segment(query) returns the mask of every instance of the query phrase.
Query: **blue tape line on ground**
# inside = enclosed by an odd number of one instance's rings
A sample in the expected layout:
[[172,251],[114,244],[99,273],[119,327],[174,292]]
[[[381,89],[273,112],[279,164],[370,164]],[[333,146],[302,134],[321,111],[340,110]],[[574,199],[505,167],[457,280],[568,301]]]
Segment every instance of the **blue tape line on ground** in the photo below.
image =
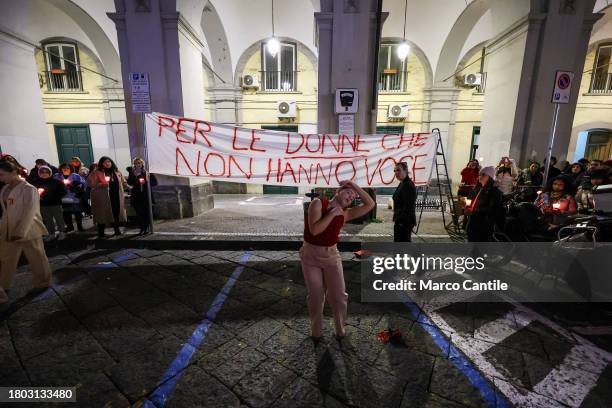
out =
[[[179,352],[162,378],[159,385],[145,402],[143,408],[160,408],[164,406],[174,389],[184,370],[188,365],[193,355],[204,340],[218,313],[232,288],[240,276],[244,269],[244,265],[237,267],[213,301],[202,322],[194,331],[189,339]],[[243,265],[246,263],[251,255],[251,252],[245,252],[240,261]]]
[[[416,319],[417,323],[431,336],[435,344],[449,356],[449,361],[467,377],[470,382],[480,393],[488,406],[499,408],[508,408],[509,406],[505,400],[473,365],[465,355],[450,342],[446,338],[420,309],[414,302],[408,300],[403,302],[408,308]],[[405,298],[409,299],[406,294]]]

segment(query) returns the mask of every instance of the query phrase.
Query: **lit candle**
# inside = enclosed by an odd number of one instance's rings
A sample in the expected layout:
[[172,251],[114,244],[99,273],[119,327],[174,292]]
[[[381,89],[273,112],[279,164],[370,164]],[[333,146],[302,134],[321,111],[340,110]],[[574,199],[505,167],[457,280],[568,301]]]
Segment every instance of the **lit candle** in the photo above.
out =
[[146,184],[145,183],[145,179],[143,178],[139,178],[139,183],[142,185]]
[[537,193],[538,195],[542,194],[542,190],[538,190]]
[[40,196],[42,196],[44,194],[45,190],[44,188],[38,188],[39,197]]
[[561,207],[561,203],[557,202],[555,202],[556,203],[553,203],[552,207],[554,208],[552,209],[559,210]]
[[465,202],[466,206],[471,206],[472,200],[470,199],[466,199]]
[[109,183],[111,178],[109,177],[111,176],[105,176],[105,180],[108,184]]
[[66,186],[70,184],[70,180],[68,179],[64,179],[63,182]]

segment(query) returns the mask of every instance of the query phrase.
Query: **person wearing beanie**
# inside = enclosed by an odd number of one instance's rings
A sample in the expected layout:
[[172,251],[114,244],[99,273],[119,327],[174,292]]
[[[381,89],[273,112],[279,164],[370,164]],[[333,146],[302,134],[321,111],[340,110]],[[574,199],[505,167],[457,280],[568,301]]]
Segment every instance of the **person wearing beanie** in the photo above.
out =
[[40,210],[45,226],[49,233],[48,239],[55,239],[56,229],[62,239],[65,232],[65,225],[63,217],[62,204],[62,199],[66,194],[65,188],[63,183],[52,176],[52,171],[50,167],[43,165],[38,168],[38,177],[33,180],[33,184],[38,190],[40,201]]
[[503,220],[504,213],[502,203],[502,193],[494,184],[497,171],[493,166],[487,166],[480,170],[476,187],[469,195],[466,201],[465,213],[468,215],[468,221],[466,229],[469,242],[488,242],[492,240],[492,236],[495,224],[500,224]]
[[594,202],[592,189],[596,186],[610,184],[609,175],[609,167],[601,166],[590,171],[589,183],[583,183],[578,189],[575,198],[577,205],[578,211],[583,212],[587,212],[594,208]]
[[58,169],[47,162],[46,160],[42,159],[38,159],[35,161],[35,165],[36,166],[31,169],[29,174],[26,179],[30,184],[34,184],[38,179],[39,178],[39,174],[38,173],[40,168],[44,166],[48,167],[52,173],[53,174],[57,173]]

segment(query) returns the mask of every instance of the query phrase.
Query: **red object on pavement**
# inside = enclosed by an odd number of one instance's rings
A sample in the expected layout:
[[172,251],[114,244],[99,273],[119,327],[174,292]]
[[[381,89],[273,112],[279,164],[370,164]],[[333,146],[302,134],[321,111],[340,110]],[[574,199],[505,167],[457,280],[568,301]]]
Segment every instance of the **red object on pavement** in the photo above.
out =
[[371,255],[372,254],[371,251],[365,250],[359,250],[354,252],[355,256],[360,259],[363,258],[365,258]]
[[393,329],[389,328],[389,329],[379,332],[376,337],[378,341],[379,341],[386,344],[393,340],[396,340],[402,337],[402,335],[400,331],[396,329]]

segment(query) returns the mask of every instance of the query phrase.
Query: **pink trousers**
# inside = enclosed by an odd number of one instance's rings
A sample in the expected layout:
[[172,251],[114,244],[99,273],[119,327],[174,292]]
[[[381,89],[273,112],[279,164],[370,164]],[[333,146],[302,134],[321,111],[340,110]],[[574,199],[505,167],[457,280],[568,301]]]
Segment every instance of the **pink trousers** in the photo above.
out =
[[299,251],[304,278],[307,290],[307,302],[311,324],[312,335],[317,337],[321,335],[323,309],[326,298],[332,310],[335,328],[337,335],[344,335],[344,326],[346,321],[348,296],[345,286],[341,257],[336,245],[329,247],[315,245],[305,242]]

